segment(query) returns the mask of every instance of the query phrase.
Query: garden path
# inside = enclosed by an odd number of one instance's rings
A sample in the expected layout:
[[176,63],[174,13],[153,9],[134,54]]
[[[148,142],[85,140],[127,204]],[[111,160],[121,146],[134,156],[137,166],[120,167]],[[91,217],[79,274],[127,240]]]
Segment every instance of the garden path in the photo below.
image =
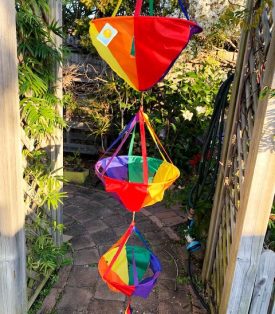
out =
[[[115,314],[124,313],[127,302],[124,295],[111,292],[99,276],[97,268],[99,257],[125,232],[131,221],[131,213],[126,212],[117,201],[104,191],[66,184],[65,189],[69,197],[65,200],[64,213],[65,234],[72,236],[72,250],[73,264],[62,268],[59,273],[58,280],[45,300],[40,313],[72,314],[76,313],[95,314]],[[146,314],[165,314],[204,313],[189,284],[185,272],[187,260],[187,255],[184,248],[179,244],[179,239],[171,227],[183,222],[182,212],[177,208],[168,209],[159,204],[142,211],[136,215],[136,222],[138,227],[150,244],[154,252],[159,258],[162,264],[163,270],[155,288],[147,300],[132,298],[132,305],[135,313]],[[175,287],[178,266],[179,272],[176,292]]]

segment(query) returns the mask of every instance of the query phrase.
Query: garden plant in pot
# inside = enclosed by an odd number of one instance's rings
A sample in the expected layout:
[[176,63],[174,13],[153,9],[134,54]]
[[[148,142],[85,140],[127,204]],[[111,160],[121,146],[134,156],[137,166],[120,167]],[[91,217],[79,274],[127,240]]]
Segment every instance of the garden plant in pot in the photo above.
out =
[[89,169],[84,168],[82,164],[82,160],[81,160],[79,152],[77,152],[72,155],[69,155],[64,158],[64,179],[68,182],[79,184],[83,184],[88,176],[89,176]]

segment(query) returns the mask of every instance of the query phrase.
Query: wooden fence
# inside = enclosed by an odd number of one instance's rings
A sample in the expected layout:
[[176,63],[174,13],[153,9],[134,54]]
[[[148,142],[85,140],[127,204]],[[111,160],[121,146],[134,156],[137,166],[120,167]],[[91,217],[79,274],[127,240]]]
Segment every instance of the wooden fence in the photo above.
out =
[[247,16],[241,38],[240,48],[228,117],[226,123],[226,130],[210,225],[206,252],[202,274],[210,299],[212,313],[249,313],[253,289],[260,258],[274,194],[274,175],[275,171],[274,138],[275,129],[274,98],[261,97],[263,90],[268,94],[270,89],[275,87],[274,69],[275,59],[275,32],[274,28],[275,14],[274,0],[273,7],[266,1],[256,1],[248,0],[247,7]]
[[82,122],[78,122],[70,121],[71,122],[67,122],[67,127],[65,131],[64,129],[64,152],[67,152],[74,153],[74,152],[82,154],[94,155],[98,154],[98,150],[97,146],[95,142],[95,138],[96,137],[92,136],[91,131],[86,124]]

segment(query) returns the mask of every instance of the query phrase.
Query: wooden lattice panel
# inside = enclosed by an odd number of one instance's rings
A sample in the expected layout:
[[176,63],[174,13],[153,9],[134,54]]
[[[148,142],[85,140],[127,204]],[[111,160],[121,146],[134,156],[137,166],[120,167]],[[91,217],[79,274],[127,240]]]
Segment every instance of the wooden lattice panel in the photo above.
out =
[[[231,104],[233,115],[233,121],[228,142],[228,149],[220,175],[222,179],[216,189],[216,199],[218,199],[213,209],[218,216],[211,217],[213,229],[209,233],[212,241],[211,244],[210,254],[206,255],[204,270],[204,279],[207,285],[207,289],[210,296],[212,312],[217,312],[220,304],[225,283],[225,276],[229,262],[230,251],[236,223],[236,218],[243,192],[243,185],[245,180],[247,159],[249,154],[250,144],[252,137],[254,125],[257,118],[257,111],[260,93],[263,88],[263,79],[265,72],[265,66],[271,40],[275,13],[270,7],[266,6],[259,18],[257,27],[249,26],[246,39],[239,54],[243,54],[243,61],[237,71],[241,71],[239,85],[235,87],[237,91]],[[256,8],[254,7],[251,17],[251,23],[256,13]]]

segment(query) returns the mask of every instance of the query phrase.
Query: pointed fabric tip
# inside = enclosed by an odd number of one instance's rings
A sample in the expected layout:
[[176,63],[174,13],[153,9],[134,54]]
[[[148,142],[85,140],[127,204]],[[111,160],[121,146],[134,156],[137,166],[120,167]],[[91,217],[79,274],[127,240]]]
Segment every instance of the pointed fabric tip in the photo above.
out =
[[129,304],[126,309],[125,314],[133,314],[133,311],[130,305],[131,304]]

